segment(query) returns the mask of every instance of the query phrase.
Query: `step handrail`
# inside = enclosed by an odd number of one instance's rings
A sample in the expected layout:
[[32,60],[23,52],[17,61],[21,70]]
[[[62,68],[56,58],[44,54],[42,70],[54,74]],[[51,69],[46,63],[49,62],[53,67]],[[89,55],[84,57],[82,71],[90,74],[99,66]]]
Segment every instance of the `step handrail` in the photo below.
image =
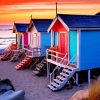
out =
[[[52,81],[52,74],[53,76],[53,80],[54,78],[54,73],[56,70],[56,68],[57,70],[59,66],[58,66],[57,67],[56,66],[52,72],[51,74],[50,72],[50,84]],[[63,63],[64,60],[68,54],[66,53],[62,60],[61,59],[60,63]]]
[[57,51],[56,51],[48,49],[47,50],[48,52],[52,52],[62,54],[60,55],[64,55],[65,54]]
[[71,59],[68,64],[71,62],[74,62],[75,57],[76,59],[76,53]]
[[[55,68],[54,69],[52,73],[50,73],[50,84],[52,81],[52,74],[53,76],[53,80],[54,78],[54,73],[56,70],[56,68],[57,70],[59,66],[58,66]],[[66,58],[67,54],[66,52],[66,55],[65,55],[60,63],[62,63],[66,60],[63,60]],[[71,59],[67,65],[72,61],[73,61],[74,57],[76,58],[76,53]]]

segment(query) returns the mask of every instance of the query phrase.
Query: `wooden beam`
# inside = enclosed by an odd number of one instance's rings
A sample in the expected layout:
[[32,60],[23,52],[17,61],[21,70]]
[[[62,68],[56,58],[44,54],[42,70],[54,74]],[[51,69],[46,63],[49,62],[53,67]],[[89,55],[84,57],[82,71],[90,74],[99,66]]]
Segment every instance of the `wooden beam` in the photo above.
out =
[[52,30],[51,31],[51,47],[53,47],[54,43],[54,34]]
[[91,73],[89,69],[88,71],[88,82],[89,86],[91,82]]

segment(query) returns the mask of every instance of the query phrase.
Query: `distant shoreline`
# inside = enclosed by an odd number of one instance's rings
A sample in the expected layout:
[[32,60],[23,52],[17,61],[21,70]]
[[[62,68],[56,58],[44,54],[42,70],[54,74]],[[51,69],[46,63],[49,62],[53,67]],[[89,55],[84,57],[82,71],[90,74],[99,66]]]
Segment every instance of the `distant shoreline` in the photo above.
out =
[[0,39],[15,39],[15,37],[0,37]]

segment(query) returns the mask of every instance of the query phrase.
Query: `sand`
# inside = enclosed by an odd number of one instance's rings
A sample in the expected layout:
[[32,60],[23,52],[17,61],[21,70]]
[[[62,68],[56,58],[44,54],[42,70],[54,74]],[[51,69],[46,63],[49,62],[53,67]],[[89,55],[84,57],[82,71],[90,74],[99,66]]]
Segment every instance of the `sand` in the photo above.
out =
[[85,89],[87,88],[87,84],[82,84],[81,86],[73,87],[73,89],[67,90],[66,88],[60,91],[56,92],[54,92],[47,88],[48,83],[49,85],[49,80],[45,77],[47,76],[41,77],[35,76],[32,72],[32,70],[27,69],[18,71],[14,68],[17,63],[13,63],[8,61],[1,62],[0,60],[0,75],[1,79],[9,78],[12,82],[16,89],[17,90],[25,90],[25,100],[68,100],[76,91],[80,90]]

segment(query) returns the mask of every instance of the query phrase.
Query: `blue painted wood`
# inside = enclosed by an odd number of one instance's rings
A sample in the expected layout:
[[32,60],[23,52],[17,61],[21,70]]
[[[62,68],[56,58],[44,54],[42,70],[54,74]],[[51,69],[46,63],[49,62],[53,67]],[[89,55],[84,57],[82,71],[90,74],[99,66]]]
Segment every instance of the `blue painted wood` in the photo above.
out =
[[[71,60],[74,55],[74,64],[76,64],[76,59],[75,55],[77,55],[77,31],[72,30],[74,31],[70,30],[69,33],[69,59]],[[71,61],[71,63],[72,63],[72,62]]]
[[20,47],[20,35],[18,33],[18,50]]
[[43,52],[41,52],[44,56],[46,53],[46,49],[49,48],[50,48],[51,44],[51,34],[47,32],[42,32],[41,35],[41,51]]
[[79,60],[80,70],[87,70],[96,68],[100,68],[100,30],[91,30],[87,31],[83,30],[85,31],[81,31],[80,36],[80,47],[79,48],[80,52],[79,57],[80,59]]
[[58,39],[58,33],[56,32],[54,32],[54,45],[58,45],[58,41],[57,43]]

